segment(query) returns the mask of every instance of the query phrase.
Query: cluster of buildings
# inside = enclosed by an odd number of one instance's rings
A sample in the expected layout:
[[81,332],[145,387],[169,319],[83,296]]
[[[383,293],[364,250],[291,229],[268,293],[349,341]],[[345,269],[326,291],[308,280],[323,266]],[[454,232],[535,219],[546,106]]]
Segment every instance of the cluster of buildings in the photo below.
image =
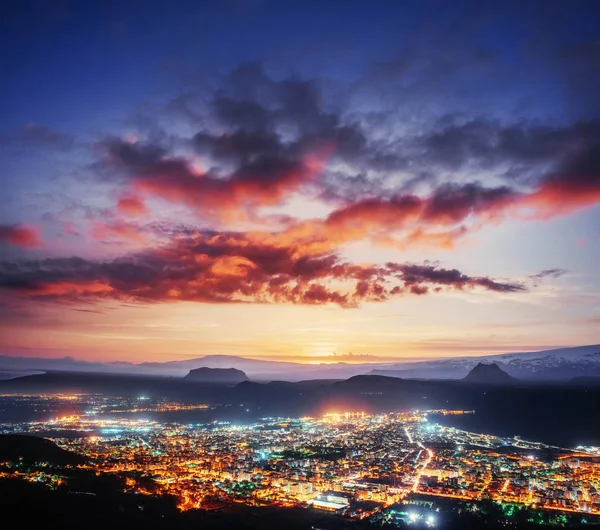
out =
[[[40,433],[46,430],[88,431],[90,436],[55,439],[60,445],[90,458],[99,473],[118,473],[126,479],[127,488],[140,493],[168,493],[178,497],[180,509],[210,508],[225,502],[241,502],[252,505],[307,506],[363,517],[390,506],[404,502],[413,495],[470,501],[491,500],[553,510],[600,514],[600,452],[596,447],[565,450],[515,438],[508,439],[441,426],[434,421],[438,414],[460,414],[464,411],[424,411],[381,414],[346,413],[304,418],[265,418],[253,424],[239,425],[216,421],[199,424],[175,424],[121,417],[117,419],[87,414],[66,416],[48,421],[18,424],[20,432]],[[411,511],[406,517],[422,517],[418,512]],[[433,516],[425,515],[423,520],[432,524]],[[147,405],[135,404],[135,408],[152,408]],[[0,426],[7,433],[8,426]]]

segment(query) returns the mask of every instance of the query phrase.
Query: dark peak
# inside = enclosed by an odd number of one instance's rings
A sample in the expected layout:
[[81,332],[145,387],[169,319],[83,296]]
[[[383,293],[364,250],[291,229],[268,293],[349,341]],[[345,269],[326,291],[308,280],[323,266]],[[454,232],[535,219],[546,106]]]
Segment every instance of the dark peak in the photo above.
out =
[[267,384],[265,383],[261,383],[253,381],[247,379],[237,384],[236,383],[236,388],[247,389],[263,388],[267,386]]
[[235,368],[216,368],[200,367],[202,368],[192,369],[185,377],[186,380],[211,384],[237,384],[248,380],[248,378],[244,372]]
[[334,385],[347,386],[388,386],[396,386],[406,382],[404,379],[379,375],[356,375],[344,381],[334,383]]
[[471,371],[471,372],[480,371],[499,372],[505,373],[500,367],[497,363],[493,362],[489,363],[483,362],[479,362]]
[[371,381],[384,381],[392,379],[400,379],[398,378],[392,378],[388,376],[375,374],[361,374],[359,375],[353,376],[348,379],[348,381],[373,380]]
[[495,363],[486,363],[480,362],[475,366],[463,380],[464,382],[481,383],[486,383],[499,384],[512,382],[516,380],[504,371]]
[[267,383],[270,386],[289,387],[291,387],[297,384],[292,382],[281,380],[274,380]]

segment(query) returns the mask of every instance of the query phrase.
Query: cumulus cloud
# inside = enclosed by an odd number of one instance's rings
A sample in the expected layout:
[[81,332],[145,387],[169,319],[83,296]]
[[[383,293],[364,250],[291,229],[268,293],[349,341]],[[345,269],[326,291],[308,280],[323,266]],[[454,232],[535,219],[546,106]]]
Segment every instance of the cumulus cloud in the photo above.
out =
[[101,241],[119,241],[126,240],[135,241],[141,243],[145,242],[149,239],[147,231],[145,228],[137,224],[119,219],[108,222],[104,222],[96,221],[92,223],[92,235],[94,239]]
[[40,247],[42,244],[42,240],[40,234],[35,228],[22,225],[0,225],[0,243],[4,243],[23,248],[31,248]]
[[119,199],[116,206],[118,211],[123,214],[131,216],[141,216],[149,213],[144,202],[141,198],[133,196],[126,196]]
[[[97,145],[101,158],[92,168],[103,182],[113,186],[112,196],[118,198],[111,214],[87,220],[93,238],[102,242],[130,242],[132,248],[148,246],[147,250],[110,261],[54,261],[2,264],[2,287],[23,296],[79,298],[98,297],[149,300],[192,300],[205,302],[324,303],[353,306],[363,301],[380,301],[404,294],[424,295],[444,289],[477,289],[515,294],[526,290],[523,284],[470,275],[434,264],[354,264],[342,259],[345,244],[362,241],[405,249],[421,245],[449,248],[468,233],[509,217],[542,219],[566,214],[600,202],[600,122],[593,120],[562,125],[506,124],[487,119],[454,115],[434,121],[431,125],[383,134],[376,121],[359,112],[351,113],[327,99],[317,82],[296,78],[272,79],[257,63],[234,70],[207,99],[202,113],[195,115],[193,132],[173,142],[167,134],[134,138],[108,137]],[[177,221],[153,223],[150,207],[162,201],[186,210],[203,229],[191,228]],[[295,195],[319,202],[326,214],[299,219],[272,208],[284,206]],[[40,238],[5,231],[0,239],[22,246],[35,246]],[[229,231],[236,221],[262,223],[262,230]],[[51,143],[53,133],[36,127],[29,134]],[[534,278],[556,277],[558,273],[543,271]],[[478,177],[482,171],[494,177],[483,184]]]
[[105,143],[108,153],[104,164],[121,168],[135,192],[186,205],[193,209],[202,217],[221,219],[241,216],[257,207],[281,203],[289,194],[317,176],[329,151],[328,145],[300,158],[269,157],[265,155],[245,162],[226,175],[220,175],[216,171],[201,173],[194,169],[190,161],[180,157],[161,156],[161,151],[156,146],[125,142],[117,139]]
[[179,239],[167,247],[150,250],[109,261],[92,261],[79,258],[49,259],[38,261],[6,262],[0,263],[0,288],[28,298],[56,298],[75,301],[84,299],[113,298],[122,300],[169,301],[181,300],[220,303],[239,303],[243,302],[316,304],[333,303],[345,307],[354,307],[364,301],[383,301],[397,295],[426,293],[430,291],[476,289],[505,293],[517,293],[527,290],[521,283],[497,281],[491,278],[470,276],[453,269],[444,269],[436,263],[411,264],[403,263],[387,263],[381,266],[349,263],[333,252],[309,255],[297,254],[293,247],[269,243],[245,233],[199,233],[195,237]]
[[[452,115],[436,120],[429,126],[382,136],[376,122],[358,113],[350,114],[329,103],[317,82],[295,78],[274,80],[256,63],[235,69],[206,101],[203,119],[195,123],[199,130],[186,139],[188,155],[174,151],[170,145],[110,138],[101,143],[104,156],[99,167],[104,177],[119,175],[125,188],[141,201],[146,195],[189,207],[200,219],[216,221],[258,219],[263,208],[284,205],[296,193],[332,205],[330,216],[311,225],[321,235],[330,228],[338,229],[356,239],[367,238],[404,244],[420,240],[451,247],[455,239],[489,221],[497,222],[508,216],[541,219],[567,214],[600,202],[600,120],[591,120],[559,125],[519,122],[506,124],[489,119]],[[138,205],[122,199],[116,207],[131,216]],[[484,172],[497,180],[494,185],[484,184],[477,179]],[[406,229],[412,223],[411,228],[400,239],[392,232]]]

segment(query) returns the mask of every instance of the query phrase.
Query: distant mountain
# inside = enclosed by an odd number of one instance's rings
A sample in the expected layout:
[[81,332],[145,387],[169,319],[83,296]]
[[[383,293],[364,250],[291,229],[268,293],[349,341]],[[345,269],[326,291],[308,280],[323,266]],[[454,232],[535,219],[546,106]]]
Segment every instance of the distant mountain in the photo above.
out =
[[243,371],[253,380],[262,381],[285,380],[294,382],[304,380],[329,379],[345,379],[354,375],[362,374],[380,365],[377,363],[367,364],[323,363],[318,365],[265,359],[256,359],[230,355],[210,355],[194,359],[179,361],[173,361],[165,363],[144,363],[138,366],[145,370],[167,370],[175,376],[177,371],[183,375],[189,370],[202,366],[212,368],[226,368],[233,367]]
[[429,379],[463,379],[479,362],[494,362],[509,375],[518,379],[534,381],[568,381],[576,377],[587,376],[600,376],[600,345],[590,345],[577,347],[531,352],[513,353],[472,357],[453,358],[432,361],[403,363],[395,363],[376,367],[368,373],[375,375],[382,375],[391,377]]
[[378,376],[398,378],[415,377],[411,374],[411,370],[398,370],[378,369],[374,369],[364,374],[370,376]]
[[515,381],[515,379],[501,369],[497,364],[493,363],[488,364],[484,363],[478,363],[462,381],[469,383],[488,384],[509,384]]
[[61,449],[53,442],[49,440],[32,436],[24,435],[0,435],[0,461],[4,462],[9,461],[31,465],[38,463],[46,463],[56,466],[75,465],[84,463],[86,460],[83,456]]
[[211,355],[179,361],[151,362],[136,364],[124,362],[101,363],[86,362],[67,357],[58,359],[0,356],[0,371],[6,372],[36,370],[108,373],[183,377],[190,371],[201,367],[212,368],[235,368],[243,371],[251,379],[257,381],[285,380],[294,382],[314,379],[346,379],[356,375],[370,374],[409,379],[463,379],[479,362],[494,362],[506,373],[519,379],[537,381],[567,381],[576,377],[589,376],[600,376],[600,345],[583,346],[540,351],[442,359],[430,361],[350,364],[341,362],[337,363],[307,364],[225,355]]
[[0,371],[0,380],[4,380],[17,378],[42,373],[44,373],[40,371],[30,370],[19,370],[15,371]]
[[234,368],[244,371],[251,379],[264,381],[281,380],[294,381],[324,379],[345,379],[354,375],[362,374],[381,365],[377,363],[363,364],[331,363],[309,364],[263,359],[257,359],[228,355],[211,355],[178,361],[133,363],[123,362],[100,363],[77,360],[69,357],[57,358],[32,358],[0,355],[0,371],[23,371],[40,370],[66,372],[88,372],[114,374],[154,375],[184,377],[189,371],[200,367],[215,368]]
[[210,384],[237,384],[248,380],[248,378],[243,371],[233,368],[215,368],[201,367],[190,371],[185,377],[185,380]]
[[352,377],[346,380],[335,383],[336,388],[352,389],[357,388],[361,389],[363,391],[380,391],[384,389],[397,388],[405,384],[410,384],[414,381],[403,381],[402,379],[384,376],[368,374],[369,375],[361,375]]

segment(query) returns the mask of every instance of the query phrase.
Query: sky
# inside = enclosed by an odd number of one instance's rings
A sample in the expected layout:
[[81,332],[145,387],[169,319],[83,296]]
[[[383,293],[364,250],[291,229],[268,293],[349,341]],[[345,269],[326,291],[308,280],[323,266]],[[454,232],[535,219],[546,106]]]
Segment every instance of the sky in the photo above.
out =
[[74,358],[93,361],[170,361],[210,354],[228,354],[305,362],[365,362],[477,355],[600,343],[600,4],[595,1],[348,1],[238,0],[197,2],[9,0],[0,6],[0,355]]

